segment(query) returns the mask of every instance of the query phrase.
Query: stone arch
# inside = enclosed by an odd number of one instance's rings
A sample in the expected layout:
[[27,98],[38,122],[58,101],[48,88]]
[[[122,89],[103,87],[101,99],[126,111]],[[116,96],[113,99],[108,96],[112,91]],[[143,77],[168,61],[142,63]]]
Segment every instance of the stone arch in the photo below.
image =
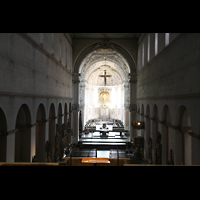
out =
[[158,124],[157,120],[159,119],[158,114],[158,109],[156,103],[153,108],[152,115],[152,127],[151,131],[152,130],[151,134],[152,140],[152,153],[153,163],[155,163],[155,155],[156,151],[155,153],[156,149],[155,147],[156,143],[156,139],[158,130]]
[[58,131],[57,129],[58,134],[62,134],[62,105],[63,104],[59,103],[58,108]]
[[49,110],[49,120],[50,118],[49,125],[49,140],[51,147],[51,162],[55,162],[55,137],[56,133],[55,118],[56,114],[55,116],[55,107],[53,103],[52,102]]
[[27,105],[25,104],[23,104],[19,109],[16,120],[16,127],[17,131],[15,134],[15,162],[30,162],[31,160],[30,152],[31,150],[31,116],[30,111]]
[[44,105],[41,103],[38,107],[37,111],[36,120],[37,125],[36,126],[36,161],[39,162],[44,162],[46,161],[45,154],[45,126],[46,114]]
[[7,122],[6,117],[3,110],[0,107],[0,162],[6,162],[6,152],[7,136]]
[[62,138],[62,105],[63,104],[59,103],[58,108],[58,118],[57,129],[57,133],[56,138],[57,136],[57,144],[59,148],[57,149],[58,151],[58,155],[56,156],[59,156],[59,160],[61,160],[63,155],[63,151]]
[[69,106],[69,123],[71,128],[71,122],[72,118],[71,120],[72,116],[71,118],[72,112],[72,106],[70,101]]
[[163,121],[162,128],[161,136],[162,150],[162,164],[168,164],[170,158],[169,157],[170,153],[169,140],[169,133],[170,135],[169,130],[170,132],[169,127],[170,123],[171,125],[171,120],[170,111],[168,105],[166,105],[163,107],[162,116],[162,123]]
[[[125,83],[124,86],[124,90],[126,89],[128,92],[123,93],[123,97],[124,105],[123,109],[125,110],[124,119],[125,127],[131,131],[131,138],[134,134],[134,130],[131,128],[130,123],[131,120],[136,119],[136,113],[132,113],[133,108],[131,111],[129,109],[130,105],[133,106],[131,107],[136,106],[136,79],[137,81],[136,74],[137,76],[136,66],[135,62],[130,54],[127,50],[121,46],[115,43],[107,41],[103,41],[101,42],[97,42],[92,44],[87,47],[79,54],[74,63],[73,86],[74,90],[73,103],[73,142],[78,142],[79,136],[79,128],[77,123],[74,122],[79,121],[79,105],[80,107],[84,116],[83,118],[86,119],[85,117],[87,112],[84,112],[85,108],[85,105],[83,100],[82,99],[85,99],[85,94],[81,95],[79,94],[83,94],[79,91],[79,82],[81,81],[80,86],[84,81],[85,83],[84,70],[81,69],[84,65],[83,61],[88,55],[88,59],[90,59],[90,54],[98,50],[111,50],[116,53],[120,55],[120,63],[125,63],[125,67],[121,64],[120,69],[124,68],[128,69],[126,73],[125,72],[126,76],[124,79]],[[116,62],[116,60],[113,56],[112,60]],[[80,106],[80,100],[79,95],[81,99],[82,104]],[[132,112],[130,116],[128,111]],[[120,115],[122,119],[123,118],[121,113]],[[100,118],[103,118],[102,114]],[[108,114],[106,117],[109,118]],[[94,110],[94,108],[91,109]],[[84,87],[83,88],[85,91]]]
[[64,119],[65,129],[67,127],[67,123],[68,115],[67,103],[65,103],[64,108]]
[[[142,103],[141,108],[141,114],[140,119],[143,123],[144,121],[144,105]],[[144,129],[141,129],[141,136],[144,137]]]
[[150,108],[149,104],[147,104],[146,109],[145,125],[144,136],[144,157],[145,159],[149,159],[149,152],[148,141],[150,137],[150,124],[151,126],[150,119]]
[[130,53],[121,46],[117,44],[112,42],[109,42],[108,41],[107,46],[103,47],[102,42],[95,42],[95,43],[85,48],[79,55],[76,59],[74,63],[74,71],[75,73],[79,73],[79,68],[81,65],[82,60],[89,54],[93,51],[99,49],[106,48],[113,49],[120,53],[126,60],[129,65],[131,73],[137,72],[136,71],[136,63],[131,56]]
[[144,105],[142,103],[141,108],[141,114],[144,114]]
[[181,127],[177,130],[176,129],[175,142],[175,149],[174,156],[175,164],[178,165],[182,164],[185,165],[192,165],[192,139],[190,135],[188,133],[189,131],[192,132],[190,117],[188,110],[184,105],[181,105],[178,110],[177,114],[176,123],[177,127]]

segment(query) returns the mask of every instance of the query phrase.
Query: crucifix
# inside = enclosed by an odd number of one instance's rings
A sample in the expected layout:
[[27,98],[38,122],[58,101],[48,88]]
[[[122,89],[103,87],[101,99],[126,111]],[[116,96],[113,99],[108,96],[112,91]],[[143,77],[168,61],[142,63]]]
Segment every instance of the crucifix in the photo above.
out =
[[112,77],[112,75],[106,75],[106,71],[108,70],[104,70],[104,75],[99,75],[99,77],[104,77],[104,86],[106,86],[106,77]]

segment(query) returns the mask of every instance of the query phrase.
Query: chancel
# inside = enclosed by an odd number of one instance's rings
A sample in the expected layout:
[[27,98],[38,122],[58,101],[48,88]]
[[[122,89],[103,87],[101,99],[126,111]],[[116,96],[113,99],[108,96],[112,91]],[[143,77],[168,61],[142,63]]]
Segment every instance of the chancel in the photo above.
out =
[[7,165],[34,165],[95,166],[153,165],[200,165],[200,128],[199,124],[200,108],[199,78],[200,70],[200,33],[194,33],[0,33],[0,166]]

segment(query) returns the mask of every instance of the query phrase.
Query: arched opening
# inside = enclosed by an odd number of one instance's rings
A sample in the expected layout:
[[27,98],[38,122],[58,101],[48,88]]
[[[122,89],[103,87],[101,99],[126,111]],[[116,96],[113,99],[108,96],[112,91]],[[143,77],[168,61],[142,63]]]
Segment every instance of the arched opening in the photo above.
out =
[[37,111],[36,120],[37,124],[36,129],[36,161],[39,162],[44,162],[46,161],[45,154],[45,122],[46,118],[45,109],[43,104],[40,104]]
[[67,130],[66,127],[67,127],[68,113],[67,107],[67,103],[65,103],[64,110],[64,120],[65,130]]
[[52,103],[50,107],[49,116],[50,121],[49,122],[49,140],[51,149],[50,152],[51,156],[50,154],[50,159],[49,159],[51,162],[55,162],[55,137],[56,133],[55,124],[55,107],[53,103]]
[[151,161],[152,157],[151,159],[151,155],[150,155],[152,150],[149,148],[151,148],[150,146],[152,145],[149,145],[150,139],[150,109],[149,105],[147,105],[146,110],[146,120],[145,127],[144,142],[145,142],[144,147],[145,145],[144,150],[144,158],[149,160]]
[[62,134],[62,107],[61,103],[59,103],[58,110],[58,131],[57,129],[58,134]]
[[72,118],[71,120],[72,112],[72,106],[70,101],[69,108],[69,120],[68,127],[69,125],[71,130],[71,122]]
[[162,148],[162,164],[168,164],[170,159],[169,157],[170,153],[169,144],[169,125],[171,124],[171,120],[169,108],[166,104],[163,109],[162,118],[162,123],[163,121],[162,128],[161,138]]
[[[142,104],[142,106],[141,106],[141,116],[140,116],[140,119],[142,122],[144,122],[144,105]],[[144,137],[144,129],[141,129],[141,136]],[[145,140],[145,139],[144,139]],[[145,142],[145,141],[144,142]]]
[[25,104],[23,104],[19,109],[17,116],[16,123],[16,129],[18,129],[18,130],[15,134],[15,162],[30,162],[31,158],[30,156],[31,140],[31,118],[30,111],[27,105]]
[[7,135],[7,124],[5,115],[2,109],[0,107],[0,161],[2,162],[6,162],[6,151]]
[[113,44],[105,48],[104,49],[101,45],[97,48],[93,48],[89,53],[85,55],[80,63],[78,70],[80,74],[79,97],[78,101],[81,112],[83,116],[83,126],[88,122],[96,122],[109,121],[113,122],[117,120],[121,121],[124,125],[126,130],[130,130],[129,110],[130,102],[130,82],[129,84],[131,70],[129,64],[127,60],[119,51],[119,49],[111,47]]
[[62,136],[62,107],[61,103],[59,103],[58,110],[58,117],[57,132],[56,138],[57,146],[57,154],[56,156],[58,160],[59,158],[60,162],[63,156],[63,151]]
[[157,105],[154,105],[152,115],[152,130],[151,134],[152,140],[152,155],[153,163],[155,163],[156,159],[156,141],[158,130],[158,124],[157,120],[159,119],[158,114],[158,110]]
[[130,132],[130,138],[134,138],[135,130],[131,126],[131,121],[136,120],[136,115],[135,111],[136,107],[136,83],[137,79],[136,66],[131,54],[121,46],[106,40],[92,44],[84,49],[75,60],[74,67],[73,86],[74,90],[73,97],[73,143],[79,142],[79,133],[78,135],[79,128],[76,122],[79,122],[79,113],[80,109],[83,117],[82,124],[84,128],[86,120],[102,118],[100,120],[111,119],[112,123],[114,123],[112,118],[120,119],[119,123],[123,123],[124,129]]
[[175,152],[175,156],[174,154],[175,160],[175,164],[178,165],[182,164],[185,165],[192,165],[192,139],[190,135],[188,133],[189,131],[192,132],[190,117],[187,108],[184,106],[180,106],[179,111],[178,109],[177,126],[180,127],[176,132]]

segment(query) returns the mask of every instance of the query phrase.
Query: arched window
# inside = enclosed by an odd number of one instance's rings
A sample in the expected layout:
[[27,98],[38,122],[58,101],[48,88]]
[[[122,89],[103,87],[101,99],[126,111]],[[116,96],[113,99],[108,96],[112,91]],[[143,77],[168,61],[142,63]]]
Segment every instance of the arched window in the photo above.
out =
[[169,41],[170,33],[165,33],[165,45],[166,47],[169,43]]
[[158,33],[155,33],[155,57],[157,55],[158,51]]

